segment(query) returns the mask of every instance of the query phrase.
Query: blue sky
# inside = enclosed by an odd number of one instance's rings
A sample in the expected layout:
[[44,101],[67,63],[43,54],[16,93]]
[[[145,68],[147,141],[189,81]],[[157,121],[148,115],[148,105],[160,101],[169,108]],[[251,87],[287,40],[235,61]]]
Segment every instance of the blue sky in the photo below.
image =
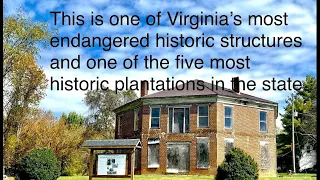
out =
[[[153,46],[149,48],[114,48],[110,51],[104,51],[100,48],[49,48],[40,52],[42,58],[38,60],[38,64],[44,68],[47,78],[53,77],[59,80],[62,75],[66,79],[80,79],[91,80],[97,78],[110,80],[123,79],[127,76],[133,79],[140,80],[153,78],[162,79],[173,76],[177,79],[187,80],[192,79],[202,79],[210,82],[212,78],[225,80],[225,84],[229,89],[231,85],[228,81],[233,77],[238,76],[244,80],[254,80],[258,83],[257,90],[246,93],[274,101],[279,103],[279,112],[283,112],[284,101],[291,91],[262,91],[260,85],[263,79],[285,79],[289,77],[295,80],[303,80],[307,74],[316,75],[316,1],[294,0],[270,0],[258,1],[254,0],[240,1],[217,1],[201,0],[197,1],[185,0],[155,1],[139,0],[135,1],[95,0],[80,1],[52,0],[44,1],[28,0],[4,0],[5,14],[14,14],[20,6],[21,10],[33,19],[48,22],[52,28],[59,30],[59,36],[73,36],[77,33],[89,36],[142,36],[148,33],[168,33],[172,35],[198,36],[203,33],[207,36],[213,36],[217,39],[231,34],[248,37],[265,35],[275,37],[285,36],[294,37],[301,36],[303,45],[299,48],[223,48],[216,46],[212,48],[157,48]],[[193,58],[199,57],[205,60],[216,57],[226,58],[231,57],[236,58],[249,56],[251,61],[249,70],[228,70],[204,68],[200,70],[193,69],[187,70],[177,70],[172,66],[166,70],[146,70],[141,68],[137,69],[126,70],[119,68],[112,70],[85,69],[85,66],[77,70],[64,69],[58,70],[50,70],[50,59],[57,57],[75,58],[79,53],[83,59],[94,58],[115,58],[120,62],[125,58],[139,54],[139,57],[151,54],[158,58],[166,58],[173,61],[176,54],[182,54],[186,57]],[[162,22],[161,26],[148,26],[142,23],[138,26],[110,26],[107,22],[102,26],[53,26],[53,15],[50,15],[49,11],[63,11],[70,14],[73,10],[76,14],[81,14],[88,18],[92,11],[96,14],[100,14],[106,17],[116,14],[138,15],[143,19],[146,15],[155,14],[159,11],[163,12]],[[164,13],[168,11],[172,12],[181,11],[185,14],[198,14],[202,11],[206,14],[214,14],[217,10],[218,14],[228,14],[232,11],[242,16],[242,25],[238,27],[202,26],[194,31],[187,26],[168,26],[168,19]],[[48,89],[46,97],[40,103],[41,108],[52,111],[56,116],[60,116],[62,112],[74,111],[86,115],[87,109],[83,102],[85,91],[52,91]],[[266,26],[252,27],[246,26],[248,14],[274,15],[278,14],[283,15],[285,11],[288,15],[288,26]],[[277,126],[281,124],[278,117]],[[155,42],[151,40],[151,44]]]

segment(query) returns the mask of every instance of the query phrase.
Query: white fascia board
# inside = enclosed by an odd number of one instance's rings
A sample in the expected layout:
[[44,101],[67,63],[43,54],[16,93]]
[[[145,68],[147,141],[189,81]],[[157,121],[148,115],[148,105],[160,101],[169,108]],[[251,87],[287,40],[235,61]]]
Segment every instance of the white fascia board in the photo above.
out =
[[251,101],[249,100],[247,104],[242,104],[237,101],[241,99],[229,97],[219,95],[217,98],[217,102],[219,102],[228,105],[238,105],[242,106],[251,107],[259,109],[270,110],[274,110],[274,107],[277,107],[277,105],[269,103],[262,103],[255,101]]

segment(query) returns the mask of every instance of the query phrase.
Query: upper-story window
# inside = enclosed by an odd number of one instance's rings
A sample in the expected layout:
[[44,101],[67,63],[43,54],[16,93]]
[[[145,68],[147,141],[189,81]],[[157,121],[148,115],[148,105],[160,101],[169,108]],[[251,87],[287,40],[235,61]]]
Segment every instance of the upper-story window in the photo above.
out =
[[208,128],[209,126],[209,108],[206,104],[205,106],[201,105],[202,106],[198,106],[198,127],[201,128]]
[[118,120],[117,125],[118,129],[116,130],[118,131],[117,134],[120,135],[121,135],[121,124],[122,126],[121,121],[121,116],[118,116],[117,122]]
[[189,109],[188,107],[170,107],[169,110],[169,114],[168,129],[169,133],[188,133],[189,131],[189,122],[190,118]]
[[266,132],[267,130],[267,113],[264,111],[260,111],[259,119],[260,121],[260,131],[262,132]]
[[150,128],[160,128],[160,107],[152,107],[151,110],[151,117],[150,124]]
[[135,109],[134,112],[134,131],[137,131],[139,127],[139,109]]
[[224,121],[224,127],[227,129],[231,129],[232,127],[232,120],[233,120],[232,116],[233,112],[232,113],[233,109],[231,106],[225,106],[224,109],[225,120]]

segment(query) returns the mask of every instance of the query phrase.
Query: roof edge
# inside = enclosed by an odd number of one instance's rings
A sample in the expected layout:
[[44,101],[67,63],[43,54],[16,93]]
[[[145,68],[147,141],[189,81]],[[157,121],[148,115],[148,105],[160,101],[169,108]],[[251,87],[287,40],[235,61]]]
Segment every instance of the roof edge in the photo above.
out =
[[142,102],[140,101],[143,99],[139,98],[137,99],[122,105],[114,109],[113,112],[117,114],[118,113],[124,111],[131,108],[127,107],[127,106],[132,105],[136,103]]
[[[269,105],[273,105],[274,107],[274,105],[278,106],[278,104],[279,103],[268,100],[262,101],[264,100],[256,100],[245,98],[246,99],[247,99],[252,102],[263,104]],[[217,95],[217,97],[221,97],[235,99],[242,99],[244,98],[239,98],[230,96],[222,95]],[[269,102],[266,102],[267,101]]]

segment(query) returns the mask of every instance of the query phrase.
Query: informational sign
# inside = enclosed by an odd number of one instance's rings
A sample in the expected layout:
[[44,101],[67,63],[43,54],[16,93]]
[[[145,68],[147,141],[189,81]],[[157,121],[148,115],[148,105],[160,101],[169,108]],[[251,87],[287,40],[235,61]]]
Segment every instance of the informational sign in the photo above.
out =
[[97,171],[97,175],[126,175],[126,154],[100,154],[99,156],[98,154]]

